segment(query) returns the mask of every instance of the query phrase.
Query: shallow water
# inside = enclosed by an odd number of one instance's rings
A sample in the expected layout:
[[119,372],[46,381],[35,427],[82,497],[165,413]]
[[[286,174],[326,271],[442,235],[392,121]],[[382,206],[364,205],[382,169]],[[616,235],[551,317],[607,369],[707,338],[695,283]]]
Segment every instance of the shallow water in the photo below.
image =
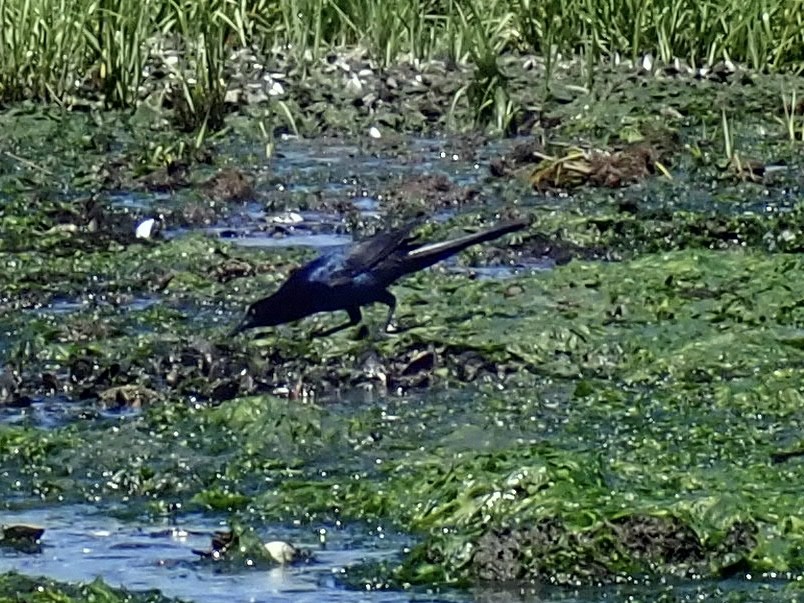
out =
[[[63,581],[90,581],[100,576],[108,583],[133,590],[158,589],[168,596],[180,597],[200,602],[299,601],[350,601],[355,595],[339,585],[338,577],[346,567],[365,560],[381,560],[397,554],[407,542],[406,538],[366,528],[342,529],[320,526],[327,531],[327,544],[325,549],[316,540],[317,527],[299,528],[280,526],[267,526],[262,530],[263,540],[284,540],[314,552],[315,560],[298,566],[223,571],[214,563],[201,561],[192,549],[208,550],[212,533],[226,526],[207,516],[193,515],[159,524],[114,519],[102,508],[78,505],[64,506],[1,514],[3,524],[29,524],[46,526],[40,554],[27,554],[0,548],[0,571],[14,570],[31,575],[43,575]],[[406,601],[411,599],[407,594],[377,593],[373,596],[361,595],[361,601]]]
[[[283,540],[313,551],[313,561],[292,566],[267,568],[222,568],[218,564],[200,560],[192,549],[208,549],[212,532],[225,528],[225,523],[208,516],[195,514],[155,523],[135,520],[125,521],[114,517],[126,512],[87,505],[64,505],[57,507],[2,513],[0,522],[4,524],[28,524],[46,526],[40,552],[32,554],[0,548],[0,572],[14,571],[33,576],[42,575],[64,581],[90,581],[100,576],[108,584],[134,590],[158,589],[165,595],[201,603],[310,602],[318,601],[403,603],[407,601],[457,603],[472,601],[504,603],[524,601],[566,603],[653,600],[661,593],[675,601],[718,601],[730,594],[769,602],[790,600],[780,584],[735,579],[718,582],[656,582],[601,588],[557,588],[535,585],[506,588],[479,587],[468,591],[447,590],[439,593],[420,591],[358,591],[344,587],[340,577],[350,566],[366,561],[393,559],[409,542],[410,538],[362,525],[335,529],[330,526],[291,527],[275,525],[263,526],[259,531],[264,540]],[[326,547],[319,544],[317,536],[320,530],[326,531]]]
[[97,414],[96,412],[85,405],[60,396],[54,396],[34,401],[26,408],[0,407],[0,423],[4,423],[44,429],[54,428],[80,420],[84,420]]
[[[378,217],[380,201],[374,193],[385,185],[417,177],[439,174],[446,176],[457,186],[476,186],[487,177],[486,163],[515,143],[506,141],[470,149],[473,157],[464,149],[452,150],[446,141],[413,139],[400,146],[404,153],[401,159],[395,159],[394,153],[380,150],[375,152],[338,141],[328,142],[301,140],[289,140],[284,142],[279,153],[267,161],[270,177],[257,176],[257,200],[230,208],[231,212],[210,227],[202,228],[205,232],[225,238],[235,244],[250,247],[279,247],[302,246],[321,248],[351,243],[352,239],[345,231],[340,214],[300,210],[291,212],[300,221],[288,220],[290,212],[274,211],[264,207],[259,198],[269,191],[279,192],[304,204],[304,195],[321,195],[350,202],[363,218]],[[175,194],[136,192],[116,193],[111,200],[116,206],[148,215],[157,208],[181,204],[182,192]],[[253,162],[255,154],[252,149],[223,146],[224,153]],[[443,221],[453,216],[455,211],[442,208],[429,217],[434,220]],[[180,236],[191,230],[182,227],[169,229],[162,234],[167,237]],[[280,235],[273,233],[272,226],[288,226]]]
[[[447,139],[405,138],[397,145],[380,144],[364,146],[343,143],[337,140],[323,140],[291,139],[284,141],[278,148],[278,152],[269,162],[272,173],[299,190],[321,191],[321,187],[305,184],[320,181],[323,173],[334,190],[356,185],[360,182],[369,183],[380,175],[384,178],[439,173],[447,174],[456,184],[463,185],[472,184],[487,173],[485,167],[489,159],[512,147],[517,141],[513,139],[470,147],[451,145]],[[224,149],[227,154],[247,158],[254,155],[253,150],[238,145]],[[402,161],[395,160],[396,150],[411,156]]]

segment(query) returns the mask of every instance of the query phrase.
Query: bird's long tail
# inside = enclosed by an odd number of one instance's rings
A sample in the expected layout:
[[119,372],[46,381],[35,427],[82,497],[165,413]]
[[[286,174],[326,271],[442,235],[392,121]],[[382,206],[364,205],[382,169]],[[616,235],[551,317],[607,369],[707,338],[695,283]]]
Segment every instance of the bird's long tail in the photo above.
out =
[[467,235],[451,240],[423,245],[408,252],[405,262],[406,274],[421,270],[462,251],[471,246],[496,239],[506,234],[526,228],[529,224],[529,220],[524,219],[504,222],[485,230]]

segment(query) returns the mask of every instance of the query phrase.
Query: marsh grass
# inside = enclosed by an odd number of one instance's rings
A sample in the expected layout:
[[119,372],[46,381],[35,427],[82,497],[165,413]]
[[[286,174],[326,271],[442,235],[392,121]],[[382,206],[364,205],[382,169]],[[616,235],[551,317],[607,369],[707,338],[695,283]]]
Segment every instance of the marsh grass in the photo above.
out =
[[247,40],[245,4],[234,0],[214,0],[186,1],[172,0],[170,18],[163,24],[167,31],[177,32],[184,63],[174,72],[181,91],[174,97],[177,104],[177,122],[181,129],[188,131],[198,131],[200,139],[207,129],[215,131],[223,128],[224,102],[227,86],[223,75],[229,49],[236,46],[245,47]]
[[508,79],[501,69],[497,58],[513,41],[512,15],[506,14],[500,19],[489,19],[484,17],[484,12],[489,7],[474,0],[469,0],[467,9],[457,8],[460,21],[460,30],[469,34],[466,38],[469,57],[474,65],[474,74],[472,80],[458,91],[451,106],[455,107],[460,97],[465,95],[473,111],[475,124],[479,126],[492,124],[498,132],[508,133],[516,116],[516,110],[510,99],[508,88]]
[[93,75],[96,79],[104,100],[107,104],[122,107],[129,106],[135,102],[148,56],[145,50],[146,37],[149,30],[150,14],[157,4],[152,0],[144,0],[139,3],[132,3],[130,10],[123,12],[117,8],[120,3],[110,0],[100,0],[95,11],[86,11],[94,18],[86,23],[85,35],[89,46],[89,59],[95,68]]
[[793,90],[788,98],[783,92],[782,96],[783,114],[782,120],[789,142],[804,141],[804,100],[797,96],[797,90]]
[[279,17],[273,24],[270,18],[264,20],[263,37],[289,49],[298,61],[310,62],[320,59],[329,48],[359,45],[368,50],[374,60],[381,66],[389,66],[404,54],[415,60],[431,57],[444,36],[446,18],[455,11],[451,8],[453,1],[443,2],[431,0],[406,0],[402,2],[383,2],[376,0],[292,0],[278,4]]
[[545,59],[544,95],[548,97],[557,57],[582,57],[587,80],[591,86],[600,60],[617,55],[637,60],[647,52],[666,62],[679,58],[695,66],[728,58],[759,70],[803,71],[804,65],[804,0],[706,0],[625,0],[615,3],[598,0],[491,0],[402,0],[393,3],[376,0],[291,0],[281,3],[259,0],[0,0],[0,102],[30,98],[66,103],[76,96],[96,95],[106,106],[131,107],[141,99],[145,67],[159,41],[178,51],[180,60],[173,67],[181,103],[178,117],[181,127],[201,133],[222,127],[229,58],[237,48],[283,49],[303,70],[336,47],[361,46],[380,69],[400,60],[421,61],[435,58],[474,66],[474,80],[463,92],[477,121],[505,132],[514,116],[498,56],[511,52],[532,52]]

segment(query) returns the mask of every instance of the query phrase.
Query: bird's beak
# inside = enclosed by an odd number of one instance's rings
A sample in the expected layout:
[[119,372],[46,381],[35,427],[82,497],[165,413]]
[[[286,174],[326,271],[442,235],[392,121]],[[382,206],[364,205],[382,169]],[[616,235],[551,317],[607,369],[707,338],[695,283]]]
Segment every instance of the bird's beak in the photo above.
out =
[[229,334],[230,337],[233,337],[252,327],[251,319],[247,314],[232,330]]

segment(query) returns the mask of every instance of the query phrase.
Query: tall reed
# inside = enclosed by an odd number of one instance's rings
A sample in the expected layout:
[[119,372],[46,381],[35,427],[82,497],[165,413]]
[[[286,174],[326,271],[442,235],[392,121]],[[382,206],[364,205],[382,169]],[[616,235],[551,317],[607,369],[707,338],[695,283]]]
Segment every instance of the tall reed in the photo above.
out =
[[547,87],[556,56],[584,55],[589,83],[593,83],[595,64],[614,53],[637,59],[647,52],[667,62],[677,57],[696,65],[728,58],[762,70],[804,71],[804,0],[489,0],[286,0],[279,2],[268,0],[0,0],[0,102],[29,98],[66,103],[75,95],[97,95],[107,106],[130,107],[138,101],[144,70],[156,41],[166,41],[178,50],[179,62],[175,66],[188,128],[218,128],[222,123],[222,104],[226,89],[226,66],[233,50],[244,46],[289,51],[301,65],[310,65],[335,48],[358,45],[382,68],[404,58],[415,61],[436,58],[475,65],[475,87],[466,91],[480,120],[491,119],[504,126],[507,102],[506,81],[497,64],[500,53],[528,50],[543,56],[547,66]]

